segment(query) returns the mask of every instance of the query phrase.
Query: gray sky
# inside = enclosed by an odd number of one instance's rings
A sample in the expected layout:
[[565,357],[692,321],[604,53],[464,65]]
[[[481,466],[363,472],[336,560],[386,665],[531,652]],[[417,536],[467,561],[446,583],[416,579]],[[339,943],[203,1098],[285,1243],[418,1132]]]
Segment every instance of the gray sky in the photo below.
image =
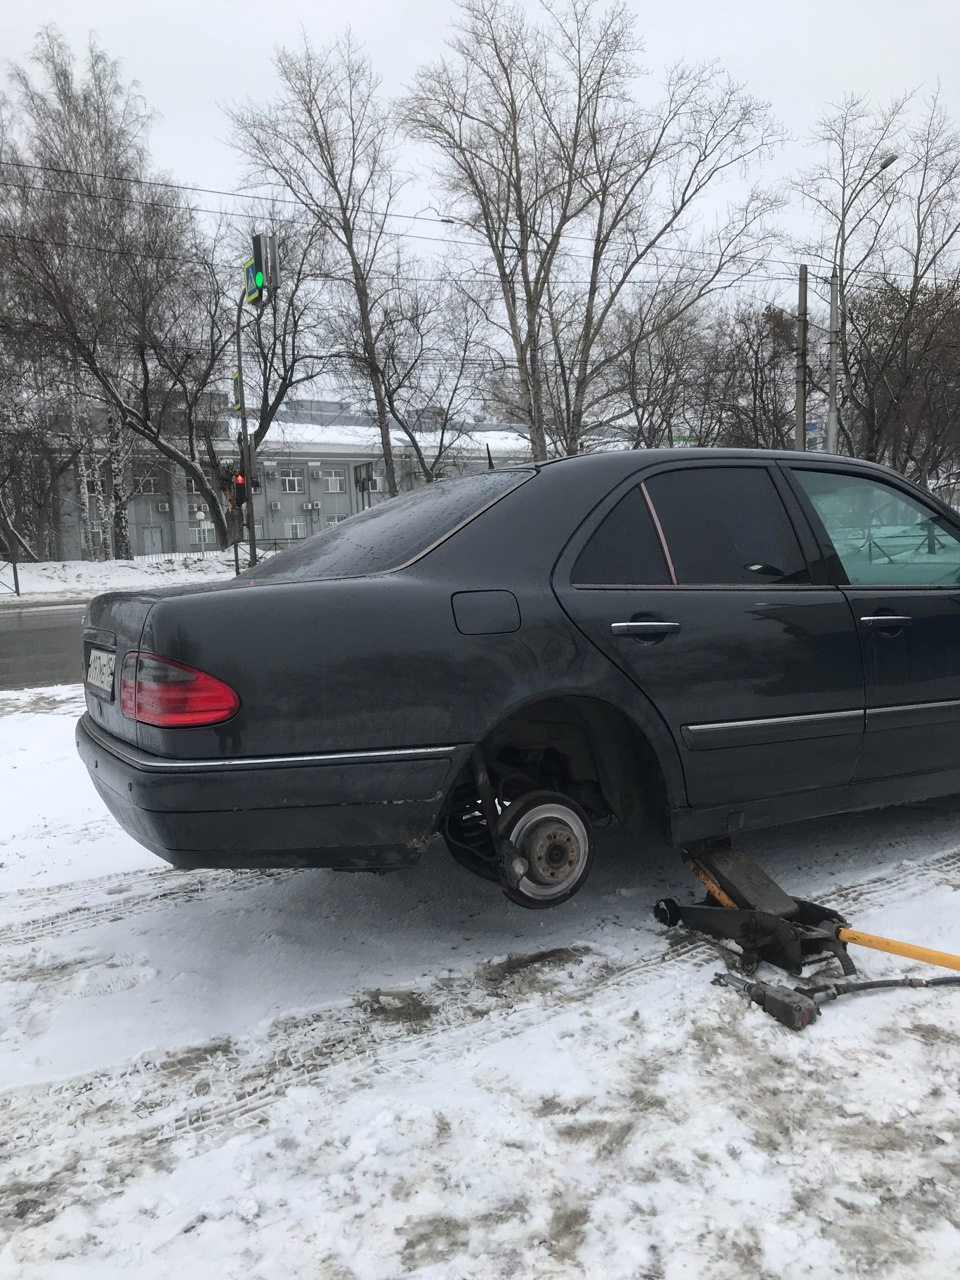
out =
[[[18,62],[28,55],[40,25],[55,23],[80,55],[92,30],[111,57],[122,59],[124,78],[137,80],[148,104],[158,115],[151,137],[154,165],[186,184],[231,191],[239,184],[242,163],[230,147],[222,104],[245,99],[269,100],[273,90],[272,54],[277,46],[296,46],[305,32],[314,45],[324,45],[349,25],[370,53],[389,93],[402,93],[418,64],[439,55],[457,11],[451,0],[356,0],[345,6],[323,0],[183,0],[29,0],[18,5],[8,0],[3,24],[6,58]],[[676,61],[718,60],[734,78],[765,101],[797,139],[753,181],[776,182],[812,160],[802,142],[827,104],[839,101],[845,93],[865,94],[882,103],[910,88],[928,93],[939,84],[947,110],[960,125],[960,0],[690,0],[625,0],[636,14],[652,96],[665,68]],[[768,261],[765,286],[785,299],[795,295],[793,255]],[[411,247],[426,256],[439,249],[445,230],[424,222],[403,231],[417,240]],[[803,210],[796,204],[781,215],[781,224],[802,242],[812,233]],[[412,215],[431,202],[427,185],[416,181],[406,191],[403,210]],[[812,307],[827,285],[815,272],[811,275]],[[200,197],[202,205],[231,207],[231,201]],[[717,207],[728,197],[716,192]]]
[[[230,100],[269,96],[273,79],[270,54],[276,45],[299,43],[302,28],[315,44],[323,44],[348,23],[367,46],[390,91],[402,90],[417,63],[438,54],[455,12],[450,0],[353,0],[347,7],[324,0],[308,6],[299,0],[89,0],[35,0],[5,7],[5,56],[18,61],[27,55],[39,25],[54,22],[80,50],[91,28],[110,55],[123,59],[125,76],[138,80],[149,105],[161,114],[152,134],[154,162],[187,183],[230,188],[238,177],[238,162],[226,142],[227,128],[219,105]],[[645,65],[657,76],[671,61],[719,58],[732,75],[769,102],[793,133],[804,134],[826,103],[849,91],[868,93],[882,100],[909,87],[932,88],[939,79],[951,115],[960,120],[960,5],[957,0],[677,0],[631,0],[646,47]],[[798,145],[784,161],[804,161]]]

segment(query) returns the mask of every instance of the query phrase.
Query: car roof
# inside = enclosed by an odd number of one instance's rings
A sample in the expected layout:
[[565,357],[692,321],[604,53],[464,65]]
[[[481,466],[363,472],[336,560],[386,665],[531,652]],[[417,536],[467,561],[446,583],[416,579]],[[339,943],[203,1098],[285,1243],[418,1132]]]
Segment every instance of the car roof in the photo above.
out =
[[668,448],[602,450],[585,454],[554,459],[534,465],[541,467],[594,467],[610,472],[621,470],[625,477],[640,467],[668,462],[771,461],[796,462],[869,468],[890,475],[890,469],[880,464],[840,455],[790,450],[708,447],[676,447]]

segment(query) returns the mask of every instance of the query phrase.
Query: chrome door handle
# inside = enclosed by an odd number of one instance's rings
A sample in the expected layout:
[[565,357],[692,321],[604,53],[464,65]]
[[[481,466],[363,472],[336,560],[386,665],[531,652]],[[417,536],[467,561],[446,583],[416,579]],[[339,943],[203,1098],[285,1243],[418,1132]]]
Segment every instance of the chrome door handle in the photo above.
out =
[[889,614],[862,616],[859,621],[865,626],[875,629],[898,629],[913,622],[912,617]]
[[615,622],[611,624],[611,634],[618,636],[633,636],[643,638],[649,638],[671,634],[680,630],[680,623],[668,621],[630,621],[628,622]]

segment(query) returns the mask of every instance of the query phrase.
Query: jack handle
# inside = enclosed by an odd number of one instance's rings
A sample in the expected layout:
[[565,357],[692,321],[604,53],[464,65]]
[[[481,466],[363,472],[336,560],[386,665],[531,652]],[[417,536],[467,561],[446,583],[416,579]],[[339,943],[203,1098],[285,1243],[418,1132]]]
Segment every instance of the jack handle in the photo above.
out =
[[894,940],[837,925],[832,931],[837,940],[845,944],[849,943],[933,965],[960,971],[960,956]]

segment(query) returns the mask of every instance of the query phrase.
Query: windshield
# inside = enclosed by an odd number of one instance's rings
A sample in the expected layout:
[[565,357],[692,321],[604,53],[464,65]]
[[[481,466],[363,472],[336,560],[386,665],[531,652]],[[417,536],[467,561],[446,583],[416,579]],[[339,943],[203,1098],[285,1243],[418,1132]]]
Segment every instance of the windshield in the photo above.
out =
[[440,481],[379,504],[309,538],[297,546],[273,556],[238,579],[259,582],[274,579],[292,581],[361,576],[388,572],[411,562],[445,538],[472,517],[535,474],[533,470],[488,471],[456,479]]

